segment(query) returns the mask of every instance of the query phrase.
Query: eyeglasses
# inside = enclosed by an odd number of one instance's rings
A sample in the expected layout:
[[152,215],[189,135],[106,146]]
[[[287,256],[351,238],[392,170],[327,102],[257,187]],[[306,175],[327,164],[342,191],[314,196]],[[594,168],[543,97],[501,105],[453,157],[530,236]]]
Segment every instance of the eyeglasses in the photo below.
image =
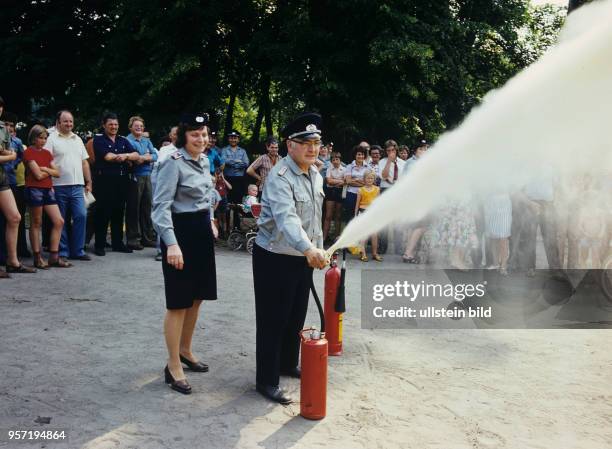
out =
[[297,143],[301,145],[307,146],[311,146],[314,148],[320,148],[322,144],[321,140],[309,141],[295,139],[291,139],[292,141]]

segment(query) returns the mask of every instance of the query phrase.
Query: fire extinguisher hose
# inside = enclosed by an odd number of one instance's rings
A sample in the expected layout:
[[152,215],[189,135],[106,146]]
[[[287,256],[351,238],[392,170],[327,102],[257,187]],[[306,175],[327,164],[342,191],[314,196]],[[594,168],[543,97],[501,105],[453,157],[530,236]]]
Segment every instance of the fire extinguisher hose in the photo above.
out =
[[321,333],[325,332],[325,320],[323,308],[320,301],[319,297],[315,288],[313,279],[311,276],[311,283],[310,288],[316,303],[318,310],[320,318],[321,324]]

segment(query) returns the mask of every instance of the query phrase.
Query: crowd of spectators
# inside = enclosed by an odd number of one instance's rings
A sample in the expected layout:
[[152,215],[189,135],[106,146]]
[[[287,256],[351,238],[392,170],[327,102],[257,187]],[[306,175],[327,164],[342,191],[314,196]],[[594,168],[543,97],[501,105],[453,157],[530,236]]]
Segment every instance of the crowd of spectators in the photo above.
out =
[[[70,268],[73,261],[92,260],[86,249],[95,235],[93,253],[102,258],[108,250],[129,253],[148,247],[159,248],[156,258],[160,261],[159,242],[151,222],[151,208],[158,164],[176,151],[176,126],[154,146],[145,127],[145,118],[136,115],[129,118],[126,138],[119,134],[119,117],[111,112],[103,115],[101,132],[83,139],[73,132],[75,116],[68,110],[60,110],[52,127],[34,126],[29,130],[26,146],[16,135],[17,116],[4,110],[4,102],[0,99],[0,243],[0,264],[6,265],[6,272],[0,271],[0,277],[8,277],[10,273],[34,273],[35,269]],[[449,202],[419,221],[386,229],[372,236],[352,250],[361,261],[368,262],[368,247],[373,261],[383,262],[382,254],[394,252],[406,263],[439,263],[460,269],[485,267],[498,270],[503,276],[510,270],[524,270],[531,276],[536,266],[536,237],[540,229],[549,267],[601,267],[609,250],[610,235],[609,212],[592,199],[609,186],[591,178],[584,181],[581,195],[570,202],[567,194],[562,195],[554,173],[545,167],[538,178],[518,192],[493,192],[466,200]],[[350,160],[343,161],[341,152],[335,150],[332,141],[321,147],[317,167],[324,179],[323,239],[329,246],[340,234],[344,225],[367,208],[402,178],[408,175],[429,150],[429,143],[422,139],[408,146],[389,139],[382,146],[361,142],[353,147]],[[278,140],[270,136],[265,143],[265,153],[250,161],[248,152],[240,146],[240,134],[234,130],[226,136],[228,143],[225,147],[218,146],[218,135],[212,130],[206,152],[215,184],[215,214],[221,243],[258,201],[271,169],[281,160]],[[29,243],[26,237],[26,211],[29,218]],[[31,267],[22,260],[32,258]]]

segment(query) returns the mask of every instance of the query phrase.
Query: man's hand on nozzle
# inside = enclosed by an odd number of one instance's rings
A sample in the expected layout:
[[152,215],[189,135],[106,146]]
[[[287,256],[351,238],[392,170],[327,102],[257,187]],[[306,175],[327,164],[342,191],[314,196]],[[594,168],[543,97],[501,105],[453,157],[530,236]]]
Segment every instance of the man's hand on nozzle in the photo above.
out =
[[307,259],[308,265],[313,268],[323,269],[327,265],[326,253],[323,249],[319,249],[314,247],[305,251],[304,254]]

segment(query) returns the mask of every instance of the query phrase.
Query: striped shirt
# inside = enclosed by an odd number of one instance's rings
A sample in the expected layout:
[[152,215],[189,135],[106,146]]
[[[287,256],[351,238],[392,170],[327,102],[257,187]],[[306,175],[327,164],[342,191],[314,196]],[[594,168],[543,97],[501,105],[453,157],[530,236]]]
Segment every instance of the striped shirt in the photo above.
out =
[[258,173],[261,178],[260,187],[260,191],[263,187],[266,179],[272,167],[282,159],[281,155],[277,155],[276,159],[272,159],[267,153],[260,156],[252,163],[251,167]]

